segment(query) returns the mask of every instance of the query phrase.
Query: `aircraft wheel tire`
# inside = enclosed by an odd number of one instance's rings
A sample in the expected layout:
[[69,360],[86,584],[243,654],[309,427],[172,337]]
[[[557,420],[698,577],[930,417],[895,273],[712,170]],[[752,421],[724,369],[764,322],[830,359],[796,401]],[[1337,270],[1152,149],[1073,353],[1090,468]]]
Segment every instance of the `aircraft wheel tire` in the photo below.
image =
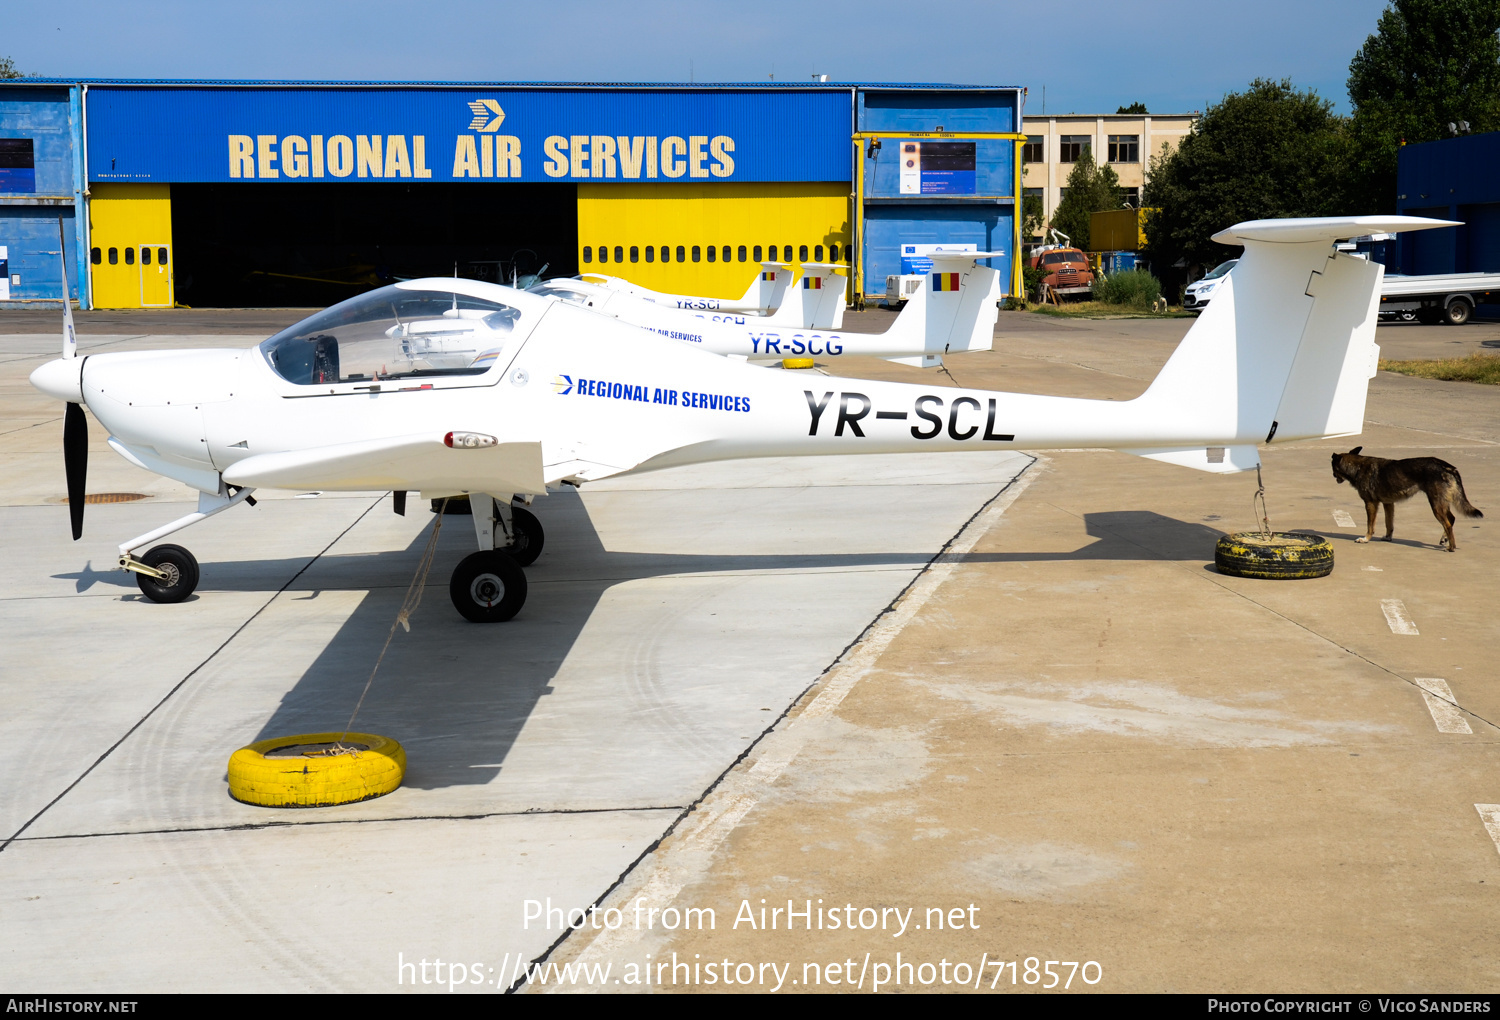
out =
[[[406,766],[406,754],[398,741],[374,734],[332,732],[292,736],[259,741],[234,752],[227,765],[229,792],[234,799],[249,804],[271,807],[323,807],[356,802],[384,795],[400,786]],[[357,753],[323,756],[316,753],[342,739],[343,746],[356,748]],[[298,752],[311,750],[312,756]]]
[[545,539],[543,527],[537,517],[528,510],[520,507],[512,507],[512,522],[515,533],[515,542],[510,546],[503,549],[519,566],[528,566],[535,562],[542,550]]
[[450,597],[457,611],[468,620],[477,623],[503,622],[512,619],[524,604],[527,594],[526,577],[518,561],[502,550],[476,552],[462,560],[455,569],[450,580]]
[[154,602],[166,604],[178,603],[186,599],[195,591],[200,579],[199,566],[194,556],[185,548],[171,544],[164,544],[153,548],[140,557],[140,562],[169,574],[166,579],[159,579],[140,573],[135,574],[138,586],[145,597]]
[[1334,551],[1328,540],[1320,536],[1300,533],[1274,533],[1268,537],[1262,533],[1251,532],[1225,536],[1218,541],[1215,552],[1215,563],[1219,572],[1226,575],[1260,579],[1305,579],[1322,577],[1331,573],[1334,567]]

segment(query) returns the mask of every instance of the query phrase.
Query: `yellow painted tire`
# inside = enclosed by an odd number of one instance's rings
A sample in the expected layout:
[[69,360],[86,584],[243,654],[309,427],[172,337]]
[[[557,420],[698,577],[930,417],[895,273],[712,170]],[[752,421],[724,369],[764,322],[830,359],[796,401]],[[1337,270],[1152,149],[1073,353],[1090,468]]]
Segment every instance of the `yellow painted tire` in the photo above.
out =
[[[371,734],[334,732],[291,736],[260,741],[234,752],[228,763],[229,792],[234,799],[250,804],[272,807],[319,807],[358,802],[387,794],[400,786],[406,766],[405,750],[393,739]],[[358,747],[358,753],[308,757],[304,752],[338,741],[342,735],[344,745]]]
[[1219,572],[1227,575],[1261,579],[1306,579],[1326,576],[1333,571],[1334,555],[1331,544],[1322,536],[1299,533],[1274,533],[1270,536],[1252,532],[1225,536],[1218,541],[1215,553],[1215,563]]
[[809,369],[814,367],[814,359],[810,358],[785,358],[782,363],[784,369]]

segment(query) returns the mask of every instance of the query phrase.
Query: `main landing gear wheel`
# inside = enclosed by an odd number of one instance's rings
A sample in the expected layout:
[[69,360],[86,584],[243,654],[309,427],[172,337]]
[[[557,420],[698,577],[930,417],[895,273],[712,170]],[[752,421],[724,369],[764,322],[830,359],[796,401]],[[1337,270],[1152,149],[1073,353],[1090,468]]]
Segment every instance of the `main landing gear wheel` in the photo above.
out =
[[541,524],[537,517],[529,511],[520,507],[511,507],[515,541],[512,545],[501,550],[509,554],[516,563],[523,567],[531,565],[541,553],[544,542],[544,532]]
[[167,604],[181,602],[193,593],[199,582],[199,565],[191,553],[183,547],[171,544],[164,544],[153,548],[139,558],[142,563],[163,572],[167,576],[159,579],[138,572],[135,576],[139,587],[145,597],[155,602]]
[[450,581],[450,597],[457,611],[472,623],[506,622],[517,614],[526,600],[527,584],[524,572],[515,558],[502,550],[476,552],[462,560],[455,569]]
[[1328,540],[1318,535],[1297,533],[1262,533],[1251,532],[1224,536],[1217,542],[1215,563],[1219,572],[1227,575],[1261,579],[1306,579],[1326,576],[1332,572],[1334,565],[1334,551]]

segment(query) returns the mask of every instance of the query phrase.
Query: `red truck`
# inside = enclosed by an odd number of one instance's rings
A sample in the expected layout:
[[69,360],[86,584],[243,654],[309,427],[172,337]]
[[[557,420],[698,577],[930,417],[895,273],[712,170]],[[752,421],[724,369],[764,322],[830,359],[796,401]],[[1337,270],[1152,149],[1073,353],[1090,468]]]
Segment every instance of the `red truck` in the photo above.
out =
[[1048,271],[1042,282],[1047,289],[1061,297],[1090,294],[1094,277],[1088,257],[1080,250],[1070,247],[1053,245],[1034,249],[1028,263],[1031,268],[1042,268]]

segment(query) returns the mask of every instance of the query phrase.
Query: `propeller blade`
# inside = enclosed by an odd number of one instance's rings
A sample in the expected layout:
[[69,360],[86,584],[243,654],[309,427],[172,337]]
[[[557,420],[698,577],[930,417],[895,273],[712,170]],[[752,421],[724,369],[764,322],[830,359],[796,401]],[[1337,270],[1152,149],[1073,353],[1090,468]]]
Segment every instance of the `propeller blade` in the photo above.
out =
[[82,536],[88,452],[88,441],[86,417],[81,405],[69,402],[66,406],[63,442],[66,478],[73,539],[77,541]]

